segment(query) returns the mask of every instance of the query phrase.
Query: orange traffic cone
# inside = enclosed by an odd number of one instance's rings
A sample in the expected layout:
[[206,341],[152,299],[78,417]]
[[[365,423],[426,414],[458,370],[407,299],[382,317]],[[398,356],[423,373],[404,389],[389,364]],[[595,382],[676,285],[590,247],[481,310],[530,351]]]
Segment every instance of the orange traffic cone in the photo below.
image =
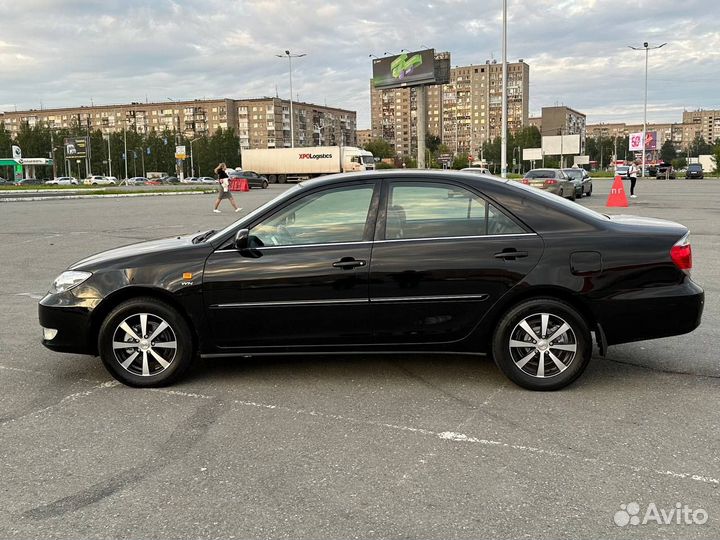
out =
[[628,202],[621,177],[619,176],[615,176],[614,182],[607,200],[606,207],[628,207]]
[[239,179],[239,191],[244,192],[250,191],[249,190],[249,185],[248,180],[243,178],[244,179]]

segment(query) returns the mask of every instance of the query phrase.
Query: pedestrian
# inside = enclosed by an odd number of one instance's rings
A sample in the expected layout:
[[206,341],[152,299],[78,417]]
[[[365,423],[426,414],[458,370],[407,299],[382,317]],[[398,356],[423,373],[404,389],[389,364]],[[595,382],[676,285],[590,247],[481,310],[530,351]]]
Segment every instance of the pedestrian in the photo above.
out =
[[220,163],[214,170],[217,176],[218,184],[218,196],[214,206],[213,213],[220,213],[222,212],[218,209],[219,205],[223,199],[228,199],[233,207],[235,208],[235,212],[240,212],[243,208],[238,207],[232,194],[229,188],[229,183],[228,176],[225,170],[226,168],[226,163]]
[[630,179],[630,197],[633,198],[638,198],[634,193],[635,188],[637,180],[639,169],[637,166],[637,161],[632,163],[628,172],[628,175]]

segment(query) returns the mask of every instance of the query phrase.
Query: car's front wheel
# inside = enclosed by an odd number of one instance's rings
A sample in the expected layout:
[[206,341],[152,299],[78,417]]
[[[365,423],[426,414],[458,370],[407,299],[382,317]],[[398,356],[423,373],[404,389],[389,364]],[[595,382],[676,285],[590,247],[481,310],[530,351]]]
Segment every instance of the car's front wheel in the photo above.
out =
[[579,377],[588,364],[592,354],[592,343],[589,327],[581,315],[571,306],[564,302],[549,298],[538,298],[522,302],[509,310],[499,322],[493,337],[492,350],[495,362],[505,375],[518,385],[531,390],[555,390],[565,387]]
[[268,182],[267,180],[263,180],[262,185],[261,184],[262,189],[267,189],[268,187]]
[[98,347],[102,361],[112,376],[124,384],[137,387],[153,387],[167,385],[182,375],[189,366],[193,357],[193,346],[190,328],[182,316],[173,308],[167,304],[153,298],[135,298],[122,303],[112,310],[103,322],[99,334]]

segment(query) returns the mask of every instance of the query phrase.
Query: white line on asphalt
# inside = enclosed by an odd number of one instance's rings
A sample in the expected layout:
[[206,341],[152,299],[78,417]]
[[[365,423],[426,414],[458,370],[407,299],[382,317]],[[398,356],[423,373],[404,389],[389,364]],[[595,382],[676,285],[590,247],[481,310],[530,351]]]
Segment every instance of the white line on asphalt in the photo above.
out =
[[45,372],[41,371],[27,369],[8,366],[4,366],[0,365],[0,370],[14,371],[24,373],[35,375],[41,375],[46,376],[50,374],[49,372]]
[[580,460],[585,463],[599,464],[621,469],[629,469],[635,472],[651,473],[659,475],[691,480],[709,484],[720,485],[720,479],[699,474],[683,473],[667,470],[653,469],[648,467],[605,461],[598,459],[566,454],[536,447],[506,443],[505,442],[472,437],[465,434],[448,431],[442,432],[437,432],[430,430],[369,420],[361,420],[350,417],[302,409],[293,409],[283,406],[259,403],[250,401],[234,400],[236,404],[271,410],[277,410],[298,415],[304,415],[386,428],[432,436],[448,441],[463,443],[472,443],[536,454],[541,454],[565,460]]
[[16,296],[26,296],[32,299],[42,299],[43,297],[43,295],[42,294],[30,293],[16,293]]
[[217,191],[197,191],[193,192],[179,192],[143,193],[137,193],[94,195],[75,195],[61,196],[39,197],[8,197],[0,198],[0,202],[28,202],[47,201],[75,199],[118,198],[152,196],[199,195],[203,195],[215,193]]

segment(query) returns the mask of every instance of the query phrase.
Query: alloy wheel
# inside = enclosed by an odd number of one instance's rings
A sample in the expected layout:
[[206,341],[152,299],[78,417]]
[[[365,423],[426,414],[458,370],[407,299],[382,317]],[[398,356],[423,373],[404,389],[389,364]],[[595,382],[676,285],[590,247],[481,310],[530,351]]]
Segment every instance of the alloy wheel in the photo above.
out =
[[112,346],[115,359],[123,369],[134,375],[147,377],[157,375],[169,368],[176,356],[178,347],[176,335],[169,323],[157,315],[150,313],[135,313],[124,319],[116,328],[113,334]]
[[524,318],[515,326],[510,335],[509,346],[510,357],[517,368],[529,376],[540,378],[549,378],[558,375],[567,369],[575,358],[578,351],[578,341],[572,327],[562,318],[557,315],[549,313],[535,313]]

